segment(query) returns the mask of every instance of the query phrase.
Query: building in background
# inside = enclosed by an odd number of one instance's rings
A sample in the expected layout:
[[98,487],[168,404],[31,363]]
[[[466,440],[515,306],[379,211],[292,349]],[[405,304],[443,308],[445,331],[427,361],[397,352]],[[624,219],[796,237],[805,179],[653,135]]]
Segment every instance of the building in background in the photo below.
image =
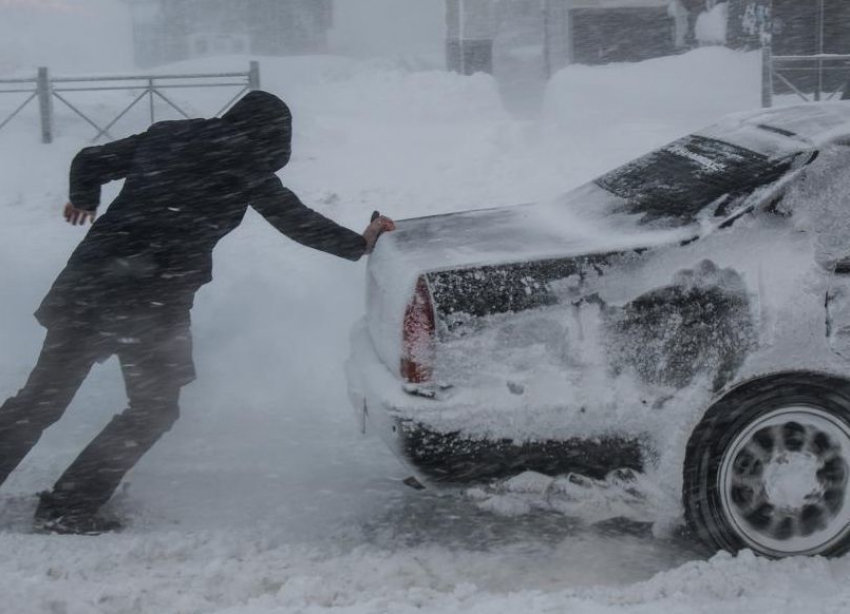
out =
[[729,0],[729,44],[734,47],[755,48],[769,41],[776,55],[850,54],[850,2],[846,0]]
[[333,27],[329,33],[329,53],[362,58],[371,57],[394,58],[405,62],[409,61],[420,67],[437,68],[445,64],[446,16],[446,4],[441,0],[334,0],[333,15]]
[[670,54],[688,45],[693,39],[693,22],[691,5],[706,0],[446,0],[447,40],[447,67],[467,75],[478,71],[500,73],[502,63],[535,62],[547,75],[570,63],[597,64],[619,61],[637,61]]
[[[850,55],[850,3],[846,0],[728,0],[728,29],[727,44],[733,48],[754,49],[769,45],[772,58],[771,65],[776,68],[772,82],[773,93],[790,93],[796,90],[807,93],[834,92],[841,89],[845,96],[850,96],[850,62],[839,57]],[[807,59],[806,56],[820,56],[821,59]]]
[[[677,35],[676,13],[670,8],[677,5],[667,0],[570,0],[563,11],[567,24],[567,60],[571,63],[594,64],[627,61],[638,61],[675,53],[678,39],[680,47],[684,46],[684,34]],[[556,0],[549,0],[550,4],[556,6],[562,4]]]
[[128,0],[132,8],[135,57],[137,66],[145,67],[192,58],[213,55],[243,54],[262,55],[287,55],[325,52],[327,45],[327,35],[333,21],[333,0]]
[[493,73],[493,46],[497,25],[495,12],[498,4],[495,0],[446,0],[446,54],[448,70],[468,75],[480,72]]

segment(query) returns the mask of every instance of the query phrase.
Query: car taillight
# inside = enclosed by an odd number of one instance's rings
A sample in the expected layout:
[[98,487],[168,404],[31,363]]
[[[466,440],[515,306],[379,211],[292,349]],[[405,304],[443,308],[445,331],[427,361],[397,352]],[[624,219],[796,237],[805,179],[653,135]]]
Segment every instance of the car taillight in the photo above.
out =
[[418,280],[413,296],[406,307],[403,328],[403,342],[401,364],[401,375],[408,383],[424,383],[430,381],[433,374],[435,347],[435,319],[432,300],[425,277],[421,276]]

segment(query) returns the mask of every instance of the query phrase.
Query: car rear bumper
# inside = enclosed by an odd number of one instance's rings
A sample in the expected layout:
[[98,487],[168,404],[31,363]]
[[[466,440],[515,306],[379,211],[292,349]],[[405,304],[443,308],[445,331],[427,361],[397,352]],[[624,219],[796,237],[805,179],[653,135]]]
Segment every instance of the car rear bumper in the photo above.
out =
[[374,431],[405,464],[409,466],[422,483],[468,483],[506,477],[526,471],[535,471],[550,475],[574,472],[600,479],[614,469],[628,468],[638,470],[643,468],[644,447],[638,438],[618,437],[571,438],[555,440],[520,441],[507,438],[472,438],[460,432],[440,432],[412,416],[411,406],[427,404],[444,404],[446,411],[457,411],[449,401],[428,399],[405,392],[402,383],[378,358],[365,325],[360,324],[352,332],[352,353],[346,364],[349,397],[358,423],[363,432]]

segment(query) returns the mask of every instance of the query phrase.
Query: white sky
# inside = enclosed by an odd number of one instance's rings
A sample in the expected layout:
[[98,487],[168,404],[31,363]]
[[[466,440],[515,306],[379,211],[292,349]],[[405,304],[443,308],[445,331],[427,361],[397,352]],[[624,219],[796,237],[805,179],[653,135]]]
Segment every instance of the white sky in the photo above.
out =
[[70,72],[86,72],[102,70],[121,70],[132,66],[132,29],[127,5],[119,0],[0,0],[0,72],[25,71],[40,65],[46,65],[55,71]]

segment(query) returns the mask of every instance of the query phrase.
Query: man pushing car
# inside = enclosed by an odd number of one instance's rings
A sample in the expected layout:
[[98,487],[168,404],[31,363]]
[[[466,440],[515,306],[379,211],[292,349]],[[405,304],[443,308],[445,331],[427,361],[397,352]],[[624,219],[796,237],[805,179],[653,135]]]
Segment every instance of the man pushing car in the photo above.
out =
[[[285,102],[270,93],[258,91],[247,94],[221,118],[160,122],[138,135],[82,150],[72,161],[70,176],[70,201],[65,207],[64,218],[73,225],[95,222],[34,314],[47,331],[41,354],[24,387],[0,407],[0,481],[1,485],[51,424],[59,420],[95,362],[118,355],[129,401],[128,408],[113,418],[59,478],[51,492],[41,494],[35,517],[37,529],[61,533],[95,534],[120,528],[117,522],[96,513],[112,496],[124,476],[173,424],[179,415],[178,401],[181,388],[195,378],[190,330],[190,312],[196,291],[212,279],[212,251],[219,240],[240,224],[249,204],[279,231],[301,244],[353,261],[371,252],[381,232],[395,229],[391,219],[376,215],[362,235],[341,226],[305,206],[274,174],[289,162],[291,150],[291,114]],[[125,185],[103,216],[94,222],[103,183],[124,178]]]

